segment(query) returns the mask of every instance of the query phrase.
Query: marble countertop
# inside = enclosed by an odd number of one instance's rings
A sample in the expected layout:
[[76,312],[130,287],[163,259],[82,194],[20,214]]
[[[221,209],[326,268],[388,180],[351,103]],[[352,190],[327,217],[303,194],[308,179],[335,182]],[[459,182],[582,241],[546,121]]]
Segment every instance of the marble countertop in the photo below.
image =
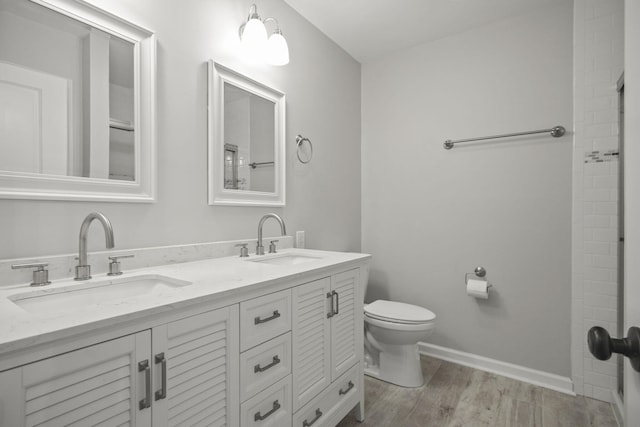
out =
[[[0,357],[5,354],[100,328],[171,311],[201,303],[227,298],[233,304],[233,296],[263,289],[285,280],[292,280],[340,266],[355,265],[370,258],[367,254],[321,251],[302,249],[284,249],[275,254],[242,258],[234,256],[131,270],[120,276],[95,275],[91,280],[76,282],[72,279],[58,280],[44,287],[32,287],[26,284],[3,287],[0,291]],[[167,289],[149,294],[118,299],[110,299],[84,306],[73,306],[60,311],[45,313],[29,312],[13,302],[11,298],[29,292],[57,293],[63,287],[99,285],[107,281],[150,275],[157,275],[191,283],[190,285]],[[252,260],[284,256],[292,254],[317,258],[293,265],[276,265]]]

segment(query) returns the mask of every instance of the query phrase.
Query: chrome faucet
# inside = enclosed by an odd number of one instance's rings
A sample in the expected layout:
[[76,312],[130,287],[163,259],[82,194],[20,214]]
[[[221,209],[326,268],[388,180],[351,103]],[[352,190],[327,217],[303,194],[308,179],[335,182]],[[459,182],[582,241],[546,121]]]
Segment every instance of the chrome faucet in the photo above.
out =
[[87,235],[90,224],[94,219],[98,219],[102,223],[105,233],[106,247],[110,249],[114,248],[114,241],[113,228],[110,222],[104,214],[97,212],[91,212],[84,220],[81,226],[79,237],[79,264],[75,267],[76,273],[75,280],[86,280],[91,279],[91,267],[88,263],[87,258]]
[[262,243],[262,228],[265,221],[269,218],[274,218],[279,222],[281,229],[282,236],[286,236],[286,228],[283,220],[278,214],[270,213],[263,216],[259,222],[258,229],[258,237],[256,249],[256,255],[264,255],[264,247]]

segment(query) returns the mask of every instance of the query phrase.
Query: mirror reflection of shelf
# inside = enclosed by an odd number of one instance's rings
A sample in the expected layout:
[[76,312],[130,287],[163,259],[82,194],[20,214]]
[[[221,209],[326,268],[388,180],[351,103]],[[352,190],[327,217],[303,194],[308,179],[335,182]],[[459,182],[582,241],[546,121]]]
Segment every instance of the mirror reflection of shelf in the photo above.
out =
[[120,120],[112,118],[110,118],[109,123],[109,127],[113,129],[117,129],[119,130],[133,132],[135,129],[132,122]]

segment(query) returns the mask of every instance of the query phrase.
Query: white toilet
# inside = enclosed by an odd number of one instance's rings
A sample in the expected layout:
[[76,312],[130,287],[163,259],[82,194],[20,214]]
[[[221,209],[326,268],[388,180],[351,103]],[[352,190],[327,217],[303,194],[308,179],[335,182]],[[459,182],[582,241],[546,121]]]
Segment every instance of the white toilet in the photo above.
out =
[[435,326],[435,314],[425,308],[409,304],[382,300],[377,300],[365,306],[364,311],[365,335],[365,366],[364,370],[365,374],[403,387],[419,387],[423,385],[424,381],[417,347],[417,343],[426,339],[431,333]]

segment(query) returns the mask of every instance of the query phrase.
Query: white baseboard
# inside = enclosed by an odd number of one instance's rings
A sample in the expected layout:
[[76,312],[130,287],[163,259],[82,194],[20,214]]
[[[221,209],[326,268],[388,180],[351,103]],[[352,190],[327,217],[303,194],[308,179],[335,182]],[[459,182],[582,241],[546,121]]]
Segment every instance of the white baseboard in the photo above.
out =
[[422,342],[418,342],[418,350],[422,354],[447,361],[500,375],[574,396],[576,395],[573,389],[573,382],[569,377],[565,377],[554,374],[536,370],[481,356],[435,345]]

